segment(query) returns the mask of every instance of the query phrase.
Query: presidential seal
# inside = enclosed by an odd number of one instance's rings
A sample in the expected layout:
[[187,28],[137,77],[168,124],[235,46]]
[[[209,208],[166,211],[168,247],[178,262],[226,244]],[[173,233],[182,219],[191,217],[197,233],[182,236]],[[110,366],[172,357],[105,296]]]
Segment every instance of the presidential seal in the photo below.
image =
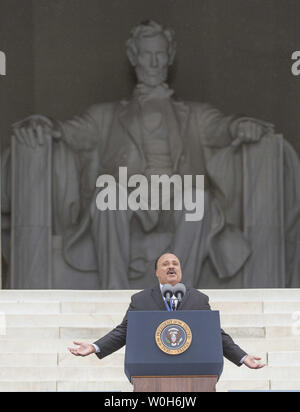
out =
[[190,347],[192,340],[192,334],[191,330],[188,325],[184,322],[180,320],[176,319],[168,319],[159,325],[156,331],[155,336],[156,343],[161,350],[166,353],[172,355],[178,355],[186,351]]

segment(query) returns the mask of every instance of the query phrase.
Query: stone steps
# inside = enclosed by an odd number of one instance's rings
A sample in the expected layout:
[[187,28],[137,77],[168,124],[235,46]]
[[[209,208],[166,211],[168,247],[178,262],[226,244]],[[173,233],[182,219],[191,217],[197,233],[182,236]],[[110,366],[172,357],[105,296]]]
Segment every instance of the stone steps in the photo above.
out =
[[[129,301],[123,302],[115,302],[111,301],[103,302],[91,302],[87,301],[79,302],[56,302],[52,301],[48,302],[30,301],[21,302],[7,301],[2,301],[0,304],[0,312],[4,312],[7,314],[57,314],[61,313],[66,314],[80,314],[93,313],[97,314],[110,313],[120,313],[124,314],[128,307]],[[269,313],[263,310],[263,302],[214,302],[211,306],[213,310],[219,310],[223,313],[232,313],[233,308],[239,313]],[[294,305],[300,308],[300,302],[294,302]],[[291,311],[295,310],[294,306]],[[290,311],[285,312],[290,314]]]
[[[60,302],[50,301],[46,302],[34,301],[17,301],[19,302],[0,300],[0,313],[4,311],[7,315],[22,314],[30,315],[41,314],[45,315],[68,314],[110,314],[123,315],[128,308],[129,300],[122,302],[107,301],[105,302],[92,302],[88,301],[76,302]],[[284,302],[286,301],[272,302],[241,302],[240,301],[217,301],[211,302],[211,310],[218,310],[223,314],[284,314],[292,314],[300,310],[300,301]]]
[[[44,380],[50,381],[55,380],[89,381],[92,380],[101,382],[112,379],[117,380],[121,382],[127,379],[124,374],[123,363],[116,360],[110,364],[109,362],[102,363],[95,356],[95,361],[90,361],[79,363],[75,366],[72,361],[68,367],[64,362],[59,361],[59,365],[55,363],[53,357],[46,358],[46,357],[35,356],[36,363],[34,367],[28,358],[19,363],[19,359],[7,357],[12,362],[9,366],[1,365],[0,372],[0,382],[15,380],[19,381]],[[267,359],[268,364],[265,368],[257,370],[251,370],[245,367],[237,367],[226,360],[221,381],[245,379],[248,380],[300,380],[300,365],[297,366],[285,363],[284,358],[278,359],[276,364],[272,359],[271,364],[275,364],[278,366],[271,366]],[[12,366],[15,360],[17,360],[19,366]],[[261,361],[266,362],[266,357],[263,357]],[[299,357],[299,352],[295,355]]]
[[[103,328],[107,328],[118,325],[122,320],[124,316],[124,312],[122,313],[95,313],[77,314],[79,313],[67,314],[62,313],[54,314],[6,314],[6,326],[14,328],[19,327],[43,327],[47,324],[47,327],[74,327],[78,328],[91,327],[99,328],[99,324]],[[221,321],[222,327],[252,327],[291,326],[295,323],[292,314],[263,314],[249,314],[245,313],[241,314],[227,314],[223,313],[221,316]]]
[[[58,327],[35,326],[6,327],[5,334],[0,335],[0,345],[1,347],[1,341],[10,338],[17,336],[21,339],[31,338],[40,339],[38,338],[51,339],[58,338],[75,340],[82,339],[94,341],[100,338],[110,331],[117,323],[114,324],[99,328],[95,327],[85,327],[73,325],[72,326]],[[279,326],[261,327],[250,326],[246,327],[240,326],[232,326],[222,323],[222,326],[225,332],[231,335],[234,339],[241,338],[292,338],[295,336],[295,330],[294,326]]]
[[[108,380],[104,383],[99,383],[99,381],[87,381],[83,382],[63,381],[15,381],[0,382],[0,392],[7,392],[53,392],[57,391],[62,392],[67,392],[71,391],[76,392],[89,392],[116,391],[117,387],[119,391],[129,392],[133,389],[128,381],[121,382],[113,380]],[[226,392],[230,390],[270,390],[300,390],[300,385],[299,381],[278,381],[260,380],[245,380],[241,381],[233,380],[220,381],[217,385],[217,392]]]
[[[70,386],[76,383],[83,391],[87,383],[92,382],[97,383],[98,390],[104,390],[105,385],[110,381],[115,383],[114,387],[110,390],[122,390],[121,387],[126,385],[131,391],[132,388],[123,373],[123,367],[117,366],[97,366],[89,367],[85,366],[77,367],[54,367],[45,366],[33,367],[2,367],[0,373],[0,391],[9,382],[14,382],[18,383],[25,382],[48,382],[55,383],[61,381],[68,382]],[[219,384],[220,389],[230,384],[230,389],[253,389],[246,385],[246,383],[252,382],[252,387],[258,383],[264,382],[264,386],[269,381],[269,385],[281,382],[285,382],[285,389],[289,389],[292,381],[295,388],[298,384],[298,390],[300,387],[300,378],[299,380],[300,367],[271,367],[269,366],[259,370],[250,370],[244,367],[238,368],[227,368],[225,365],[222,377]]]
[[[67,347],[72,345],[73,340],[78,340],[78,336],[73,336],[69,339],[40,339],[42,338],[34,339],[19,339],[15,338],[9,339],[4,339],[0,340],[0,353],[3,354],[7,353],[14,354],[33,354],[38,353],[42,354],[63,353],[65,352]],[[299,338],[240,338],[236,338],[235,342],[248,352],[253,354],[256,353],[260,354],[270,352],[284,352],[289,351],[293,352],[300,351],[300,342]],[[117,352],[125,352],[124,347]],[[110,359],[116,354],[112,354],[106,359]],[[105,358],[102,362],[106,360]]]
[[[49,302],[53,301],[60,302],[122,302],[129,302],[131,295],[139,291],[133,290],[103,290],[99,291],[93,290],[31,290],[1,290],[0,299],[1,302],[7,301],[16,302]],[[238,302],[300,302],[300,289],[232,289],[222,289],[214,290],[200,290],[209,296],[211,301],[216,301],[227,302],[229,301]]]
[[[20,353],[24,354],[37,353],[61,353],[65,352],[67,347],[72,345],[73,340],[78,340],[78,336],[73,336],[68,339],[43,339],[39,338],[35,339],[22,339],[22,345],[20,348],[20,339],[15,338],[11,339],[4,339],[0,340],[0,353]],[[261,354],[269,351],[274,352],[295,351],[300,350],[300,343],[299,338],[291,337],[293,338],[236,338],[234,341],[249,353],[256,353]],[[93,338],[89,341],[93,342]],[[124,347],[120,351],[124,351]],[[108,359],[111,359],[112,354]]]
[[[67,350],[74,340],[94,341],[108,332],[121,321],[130,301],[130,296],[136,291],[42,291],[0,290],[0,391],[131,391],[132,387],[124,374],[124,348],[101,361],[95,356],[84,358],[72,356]],[[220,310],[222,326],[246,352],[260,356],[268,364],[266,368],[255,371],[243,367],[239,368],[225,360],[223,376],[217,386],[217,391],[238,390],[283,390],[300,390],[300,290],[295,289],[265,290],[254,290],[216,290],[204,291],[210,298],[212,310]]]

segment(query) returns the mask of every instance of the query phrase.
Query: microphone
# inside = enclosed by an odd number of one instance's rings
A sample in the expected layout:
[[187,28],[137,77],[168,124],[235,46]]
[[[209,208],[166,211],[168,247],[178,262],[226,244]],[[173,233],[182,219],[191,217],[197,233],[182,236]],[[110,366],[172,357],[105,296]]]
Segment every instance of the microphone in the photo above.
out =
[[167,302],[169,303],[170,300],[173,295],[173,287],[169,284],[165,284],[162,288],[162,294],[165,299],[166,297]]
[[172,291],[175,296],[178,300],[179,304],[181,302],[186,292],[186,288],[184,284],[183,283],[179,283],[175,285]]

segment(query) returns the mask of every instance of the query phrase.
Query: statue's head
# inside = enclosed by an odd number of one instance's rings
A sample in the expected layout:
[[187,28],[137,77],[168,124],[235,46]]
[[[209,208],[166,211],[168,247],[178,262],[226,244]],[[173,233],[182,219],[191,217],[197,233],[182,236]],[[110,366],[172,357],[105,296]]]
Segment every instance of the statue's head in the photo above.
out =
[[128,57],[135,70],[137,76],[138,82],[153,87],[157,86],[166,81],[168,72],[168,67],[173,63],[176,51],[176,44],[174,38],[174,31],[166,28],[151,20],[142,23],[132,29],[130,37],[126,43]]

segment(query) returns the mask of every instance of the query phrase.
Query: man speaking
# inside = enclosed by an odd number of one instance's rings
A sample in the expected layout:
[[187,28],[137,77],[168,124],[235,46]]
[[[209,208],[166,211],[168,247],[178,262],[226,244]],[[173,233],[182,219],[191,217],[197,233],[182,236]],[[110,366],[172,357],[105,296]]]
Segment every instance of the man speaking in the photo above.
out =
[[[182,275],[181,267],[179,259],[173,253],[165,253],[157,259],[155,266],[156,275],[158,279],[159,283],[156,288],[144,290],[132,296],[130,305],[124,318],[121,324],[99,340],[92,344],[80,342],[73,342],[78,348],[69,348],[69,351],[76,356],[87,356],[95,352],[99,359],[101,359],[118,350],[126,344],[127,320],[128,311],[183,310],[210,310],[209,299],[206,295],[193,288],[178,288],[179,295],[183,295],[182,299],[176,299],[176,296],[170,296],[172,288],[169,288],[164,285],[170,285],[174,288],[181,281]],[[262,358],[249,355],[238,346],[234,342],[230,336],[221,329],[223,350],[223,355],[229,360],[238,366],[243,364],[252,369],[260,369],[266,365],[257,362]]]

